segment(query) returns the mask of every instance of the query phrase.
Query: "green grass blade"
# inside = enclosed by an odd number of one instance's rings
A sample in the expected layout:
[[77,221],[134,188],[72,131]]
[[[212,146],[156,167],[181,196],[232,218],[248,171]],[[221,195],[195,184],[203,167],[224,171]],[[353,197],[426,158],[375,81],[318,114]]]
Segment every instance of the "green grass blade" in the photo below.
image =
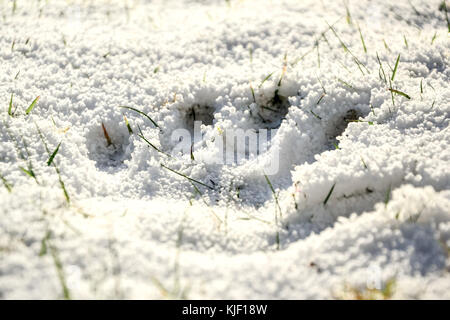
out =
[[61,188],[62,188],[65,198],[68,204],[70,204],[70,198],[60,174],[59,169],[56,171],[58,172],[58,176]]
[[362,33],[358,23],[357,27],[359,32],[360,37],[363,47],[365,53],[367,53],[367,49]]
[[36,105],[38,101],[40,98],[40,96],[37,96],[26,110],[26,115],[28,115],[33,109]]
[[140,134],[138,134],[138,138],[139,137],[142,139],[150,146],[158,152],[164,154],[169,157],[171,157],[172,156],[162,151],[149,141],[145,138],[141,129],[139,125],[138,126],[138,127]]
[[409,100],[412,98],[407,94],[401,91],[391,88],[387,89],[393,93],[395,93],[404,97],[408,99]]
[[158,124],[151,118],[145,113],[144,112],[132,107],[124,106],[118,106],[121,108],[125,108],[136,112],[144,116],[151,121],[154,126],[159,128]]
[[325,199],[323,202],[324,205],[326,205],[335,187],[336,183],[334,183]]
[[32,168],[25,169],[24,167],[19,167],[24,173],[33,178],[36,179],[35,173],[33,172]]
[[166,166],[161,163],[161,166],[166,169],[174,173],[183,177],[192,182],[194,182],[198,184],[208,188],[212,190],[214,189],[214,188],[208,185],[197,180],[191,178],[186,175],[185,175],[174,170]]
[[271,191],[273,195],[277,206],[280,213],[280,217],[282,217],[282,213],[281,208],[279,204],[278,198],[273,186],[271,182],[266,174],[264,174],[265,179],[270,188]]
[[57,249],[50,244],[48,247],[50,248],[50,252],[54,262],[55,267],[57,271],[58,278],[62,288],[64,300],[71,300],[71,297],[69,289],[67,285],[63,268],[62,263],[60,259],[58,254]]
[[11,94],[8,110],[8,115],[13,116],[12,110],[13,104],[13,93],[11,93]]
[[253,99],[253,102],[256,103],[256,99],[254,90],[251,84],[250,87]]
[[395,81],[394,80],[398,66],[400,58],[400,53],[397,58],[393,72],[391,79],[391,81]]
[[259,88],[272,76],[274,72],[270,73],[269,75],[264,78],[258,87]]
[[13,191],[12,190],[12,186],[6,179],[5,177],[4,179],[4,176],[0,174],[0,181],[1,179],[4,186],[7,190],[9,192]]
[[386,191],[385,200],[384,202],[385,204],[386,207],[390,199],[391,191],[391,185],[389,185],[388,190]]
[[129,122],[126,116],[124,115],[123,115],[125,123],[127,127],[127,129],[130,135],[134,134],[133,133],[133,131]]
[[60,146],[62,142],[60,142],[57,146],[56,148],[49,158],[47,162],[47,164],[49,167],[52,163],[55,157],[59,150]]

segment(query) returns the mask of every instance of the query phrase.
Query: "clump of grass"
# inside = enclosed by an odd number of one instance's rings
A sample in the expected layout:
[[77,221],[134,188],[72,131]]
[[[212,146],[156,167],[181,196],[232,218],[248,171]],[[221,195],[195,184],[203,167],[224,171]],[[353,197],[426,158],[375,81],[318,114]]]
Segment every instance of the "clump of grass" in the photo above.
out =
[[[302,55],[291,63],[291,66],[294,66],[304,59],[304,58],[316,49],[316,45],[313,46],[313,47],[308,50]],[[315,39],[314,44],[317,44],[323,38],[328,44],[329,45],[328,41],[325,35],[331,28],[329,25],[328,28],[319,34],[319,36]],[[342,17],[338,19],[330,26],[333,26],[338,22],[340,21]]]
[[365,72],[370,73],[366,66],[352,53],[348,47],[339,36],[333,26],[332,26],[327,23],[329,26],[331,30],[340,43],[341,46],[345,52],[350,54],[356,64],[363,75],[364,75],[364,72],[361,67],[362,67],[367,71]]
[[391,299],[395,292],[396,280],[393,278],[388,280],[382,289],[368,288],[366,287],[362,289],[354,287],[348,284],[345,285],[343,291],[334,296],[338,299],[353,300],[386,300]]

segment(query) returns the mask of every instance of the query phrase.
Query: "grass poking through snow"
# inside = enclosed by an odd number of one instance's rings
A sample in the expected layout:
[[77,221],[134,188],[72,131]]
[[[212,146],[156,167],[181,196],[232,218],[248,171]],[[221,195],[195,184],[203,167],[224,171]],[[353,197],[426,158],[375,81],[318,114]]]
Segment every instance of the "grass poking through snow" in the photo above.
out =
[[40,96],[37,96],[32,102],[26,110],[25,114],[26,112],[26,116],[27,115],[33,110],[40,98]]
[[214,187],[212,187],[204,183],[189,177],[186,175],[176,171],[175,170],[168,167],[161,163],[161,166],[166,169],[178,175],[183,177],[188,180],[192,182],[194,182],[209,189],[214,190]]
[[9,192],[13,191],[12,190],[12,186],[1,173],[0,175],[0,179],[2,182],[4,186],[7,190]]
[[280,240],[279,223],[278,212],[280,216],[280,219],[282,219],[282,212],[281,207],[278,200],[278,196],[271,182],[266,174],[264,172],[264,176],[267,183],[271,191],[275,201],[276,205],[275,215],[274,217],[275,221],[275,225],[277,229],[276,234],[276,242],[277,250],[281,249],[280,248]]
[[396,61],[393,71],[391,79],[391,81],[395,81],[394,80],[397,70],[400,59],[400,54],[399,54]]
[[324,201],[323,200],[323,205],[326,205],[329,199],[330,198],[333,191],[335,187],[336,183],[334,183],[326,197]]
[[59,168],[54,161],[55,158],[57,154],[58,153],[62,142],[59,143],[55,150],[51,153],[47,143],[38,125],[35,123],[36,128],[39,136],[49,157],[49,158],[47,162],[47,166],[53,165],[57,174],[59,183],[64,195],[66,201],[70,206],[70,197],[63,180]]
[[166,153],[162,151],[153,144],[148,140],[147,140],[143,134],[143,133],[139,125],[138,126],[139,132],[138,137],[140,137],[142,139],[150,146],[158,152],[165,155],[169,157],[171,157],[171,155]]
[[120,106],[118,107],[123,108],[131,110],[138,113],[142,115],[152,122],[152,124],[156,127],[160,128],[156,122],[149,116],[145,113],[144,112],[132,107],[124,106]]

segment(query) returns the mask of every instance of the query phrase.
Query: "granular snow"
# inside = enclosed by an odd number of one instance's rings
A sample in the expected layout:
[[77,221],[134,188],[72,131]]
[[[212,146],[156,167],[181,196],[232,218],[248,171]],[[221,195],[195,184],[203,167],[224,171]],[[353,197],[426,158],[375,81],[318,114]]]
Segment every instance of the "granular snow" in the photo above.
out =
[[[0,115],[0,299],[110,298],[279,299],[351,298],[376,292],[383,298],[450,298],[450,148],[449,32],[442,1],[348,1],[348,12],[341,1],[269,1],[251,0],[217,1],[72,0],[30,1],[1,1],[0,58],[0,100],[3,106]],[[235,164],[209,161],[221,154],[213,140],[237,129],[258,132],[271,129],[269,150],[254,159]],[[189,152],[172,156],[179,141],[171,139],[174,130],[194,131],[194,121],[202,121],[200,138]],[[61,141],[60,147],[50,166],[46,161]],[[38,102],[27,116],[25,110],[38,95]],[[119,106],[135,108],[146,113],[158,127],[142,114]],[[275,163],[280,167],[275,173],[266,169]],[[61,182],[65,185],[70,201],[68,205]],[[7,114],[11,99],[13,116]],[[111,143],[106,140],[103,124]]]

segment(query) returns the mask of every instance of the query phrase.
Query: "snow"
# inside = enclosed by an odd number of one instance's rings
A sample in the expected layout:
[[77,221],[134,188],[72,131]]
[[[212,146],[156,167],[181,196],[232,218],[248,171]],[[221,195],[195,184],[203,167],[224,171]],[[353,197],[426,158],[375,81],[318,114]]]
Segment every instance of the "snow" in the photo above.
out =
[[[13,13],[13,1],[0,2],[0,89],[0,173],[4,180],[0,186],[0,299],[116,298],[267,299],[318,299],[355,298],[351,293],[385,288],[390,281],[395,284],[391,298],[450,299],[450,148],[449,40],[446,18],[439,1],[347,1],[351,20],[347,23],[345,6],[340,1],[265,1],[253,0],[211,1],[53,0],[45,2],[18,0]],[[268,151],[248,161],[222,164],[217,143],[227,133],[238,129],[261,132],[272,129]],[[174,154],[178,141],[171,138],[174,131],[194,132],[194,120],[202,120],[200,139],[194,144],[192,161],[190,153]],[[68,205],[54,166],[46,166],[49,156],[37,131],[39,127],[51,153],[62,142],[54,161],[71,200]],[[411,100],[388,90],[398,54],[400,59],[391,87],[407,94]],[[118,106],[134,107],[148,114],[160,128],[138,113]],[[210,189],[164,168],[160,164],[214,188]],[[37,96],[41,98],[28,116],[24,111]],[[13,118],[7,112],[12,92],[15,111]],[[24,173],[31,161],[36,180]],[[150,147],[139,135],[139,126],[146,139],[162,152]],[[113,144],[108,146],[101,123],[103,123]],[[386,85],[377,58],[377,53],[386,75]],[[264,173],[273,185],[277,200],[265,178]],[[125,114],[134,133],[128,133]],[[359,26],[368,52],[363,48]]]

